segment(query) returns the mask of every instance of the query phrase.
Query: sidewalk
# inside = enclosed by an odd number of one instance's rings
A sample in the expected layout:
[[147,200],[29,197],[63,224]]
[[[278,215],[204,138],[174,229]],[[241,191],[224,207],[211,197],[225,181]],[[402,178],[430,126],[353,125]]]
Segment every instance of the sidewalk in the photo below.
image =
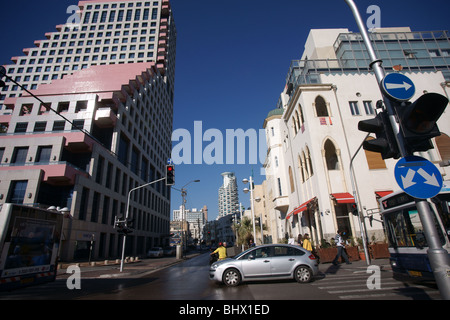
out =
[[120,272],[120,260],[107,260],[91,262],[83,262],[79,263],[75,262],[71,263],[58,263],[57,278],[61,279],[65,279],[71,276],[73,273],[67,273],[67,269],[71,266],[78,266],[81,271],[81,278],[84,279],[111,278],[126,277],[131,278],[140,276],[146,273],[150,273],[182,262],[188,259],[190,259],[201,254],[197,252],[192,253],[188,253],[184,259],[178,259],[174,257],[151,258],[145,259],[133,259],[123,264],[123,272]]

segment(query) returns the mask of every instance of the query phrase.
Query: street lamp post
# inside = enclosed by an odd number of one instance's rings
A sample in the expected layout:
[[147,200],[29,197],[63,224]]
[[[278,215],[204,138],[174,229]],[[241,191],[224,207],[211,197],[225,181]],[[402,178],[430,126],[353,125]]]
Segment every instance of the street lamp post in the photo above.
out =
[[[255,223],[254,208],[253,199],[254,201],[253,194],[253,179],[251,175],[250,178],[251,179],[243,179],[243,183],[245,184],[249,183],[250,184],[250,198],[251,208],[252,218],[253,232],[253,236],[255,244],[256,244],[256,232]],[[243,193],[248,193],[249,191],[248,187],[243,190],[245,192]]]

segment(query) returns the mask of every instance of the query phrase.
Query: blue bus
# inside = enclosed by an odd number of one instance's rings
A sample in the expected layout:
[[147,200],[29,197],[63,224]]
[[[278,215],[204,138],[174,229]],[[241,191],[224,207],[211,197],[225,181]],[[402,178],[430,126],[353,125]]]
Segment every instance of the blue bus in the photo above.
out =
[[[402,191],[398,191],[379,199],[381,214],[384,224],[385,231],[389,242],[390,262],[394,273],[401,274],[425,280],[434,280],[433,274],[427,254],[428,246],[420,218],[415,203],[415,199]],[[435,222],[443,248],[450,252],[450,181],[444,181],[442,190],[435,198],[426,199],[434,214]]]
[[57,272],[57,261],[62,232],[63,222],[63,214],[56,212],[29,206],[8,203],[0,204],[0,290],[9,290],[26,286],[38,284],[55,280]]

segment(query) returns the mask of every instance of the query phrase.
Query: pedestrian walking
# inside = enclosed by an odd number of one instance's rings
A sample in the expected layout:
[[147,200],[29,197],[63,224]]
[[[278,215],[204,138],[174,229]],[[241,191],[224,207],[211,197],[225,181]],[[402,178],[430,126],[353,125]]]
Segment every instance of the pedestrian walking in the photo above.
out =
[[311,241],[309,239],[309,234],[307,233],[306,232],[303,238],[303,248],[307,250],[312,252],[312,248]]
[[301,234],[299,234],[298,237],[297,241],[299,246],[303,247],[303,238]]
[[346,263],[347,264],[351,264],[351,262],[349,260],[345,250],[345,242],[342,236],[344,232],[344,231],[340,229],[336,235],[335,237],[335,241],[338,252],[332,263],[337,266],[339,258],[342,256]]

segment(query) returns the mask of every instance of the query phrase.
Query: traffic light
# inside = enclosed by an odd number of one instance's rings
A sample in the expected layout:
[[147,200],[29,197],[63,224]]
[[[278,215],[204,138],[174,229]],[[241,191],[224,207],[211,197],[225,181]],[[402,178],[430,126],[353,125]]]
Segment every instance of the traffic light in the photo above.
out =
[[358,209],[356,204],[352,204],[351,206],[352,210],[351,208],[352,211],[351,211],[354,216],[358,216],[359,215],[358,213]]
[[2,66],[0,66],[0,88],[5,87],[6,85],[6,84],[2,79],[6,74],[6,69]]
[[166,185],[174,185],[175,183],[174,169],[174,165],[166,165]]
[[127,228],[134,228],[134,224],[135,220],[134,218],[129,218],[126,220],[126,224]]
[[393,104],[397,114],[402,134],[406,143],[407,151],[411,154],[416,151],[426,151],[433,148],[433,145],[430,139],[440,135],[439,129],[436,123],[444,111],[449,101],[445,96],[435,93],[427,93],[418,98],[414,103],[407,102],[402,104]]
[[126,229],[123,221],[116,221],[115,224],[115,228],[116,228],[118,233],[125,233],[124,229],[125,230]]
[[120,222],[116,224],[116,228],[118,233],[127,234],[129,234],[133,232],[133,229],[129,227],[125,226],[123,222]]
[[134,220],[135,219],[131,218],[125,220],[121,220],[117,217],[115,217],[115,221],[114,228],[117,229],[117,232],[125,235],[133,232]]
[[384,111],[377,114],[376,118],[365,120],[359,121],[358,126],[358,130],[370,133],[375,133],[377,139],[368,140],[364,141],[363,146],[364,149],[370,151],[380,153],[383,159],[393,158],[397,159],[401,156],[394,133],[391,126],[387,112]]

